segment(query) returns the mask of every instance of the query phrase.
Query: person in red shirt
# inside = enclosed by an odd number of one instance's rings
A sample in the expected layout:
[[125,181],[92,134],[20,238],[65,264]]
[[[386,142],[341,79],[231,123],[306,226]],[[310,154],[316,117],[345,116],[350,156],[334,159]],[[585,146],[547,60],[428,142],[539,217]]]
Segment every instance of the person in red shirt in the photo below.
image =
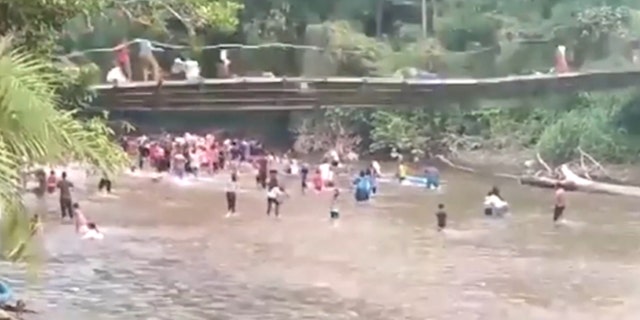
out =
[[268,162],[268,161],[265,156],[261,156],[256,160],[257,170],[258,168],[258,173],[256,177],[256,183],[264,189],[266,189],[267,185]]
[[130,61],[128,43],[126,38],[124,38],[119,45],[118,45],[113,49],[116,53],[117,64],[121,69],[127,79],[127,80],[131,81],[132,73]]
[[316,170],[312,178],[312,183],[316,191],[322,191],[323,187],[324,187],[324,183],[322,178],[321,173],[319,169],[316,169]]

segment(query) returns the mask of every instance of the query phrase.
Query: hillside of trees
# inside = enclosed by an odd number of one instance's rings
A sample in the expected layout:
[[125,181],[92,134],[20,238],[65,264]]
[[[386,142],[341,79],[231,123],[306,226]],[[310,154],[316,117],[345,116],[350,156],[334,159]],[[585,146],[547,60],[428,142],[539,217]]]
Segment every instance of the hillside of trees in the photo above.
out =
[[[276,47],[230,50],[233,72],[239,75],[266,71],[281,76],[411,76],[420,70],[446,77],[485,77],[546,72],[553,68],[555,50],[558,45],[567,46],[567,59],[572,70],[623,69],[637,68],[640,4],[626,0],[539,0],[470,0],[391,0],[313,1],[309,0],[175,1],[166,2],[149,1],[135,6],[112,6],[89,19],[82,14],[64,24],[59,48],[63,53],[114,46],[123,38],[146,38],[165,43],[184,46],[180,53],[200,61],[205,76],[213,78],[219,52],[204,47],[221,43],[239,43],[249,45],[277,43],[317,46],[324,50],[307,50],[291,47]],[[297,149],[303,151],[325,148],[334,144],[349,145],[356,143],[360,149],[375,152],[396,148],[404,151],[431,154],[470,148],[497,150],[521,149],[538,151],[551,162],[562,162],[573,158],[580,147],[600,159],[612,162],[634,161],[639,151],[636,125],[638,96],[634,90],[566,95],[550,94],[534,98],[491,101],[481,101],[453,98],[450,103],[424,104],[405,109],[351,110],[342,107],[312,114],[294,114],[289,124],[292,132],[298,136]],[[108,51],[83,55],[103,68],[112,62]]]

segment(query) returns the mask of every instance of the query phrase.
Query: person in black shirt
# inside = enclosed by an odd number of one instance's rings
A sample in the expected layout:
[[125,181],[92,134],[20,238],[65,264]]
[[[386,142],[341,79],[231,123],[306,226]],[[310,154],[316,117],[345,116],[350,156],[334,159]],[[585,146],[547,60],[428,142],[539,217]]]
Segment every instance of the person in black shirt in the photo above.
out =
[[436,213],[438,231],[442,231],[446,226],[447,220],[447,213],[446,213],[444,208],[444,204],[438,204],[438,210]]
[[309,168],[308,164],[304,163],[301,168],[300,172],[301,180],[301,189],[303,194],[306,193],[307,187],[308,187],[307,182],[308,180]]

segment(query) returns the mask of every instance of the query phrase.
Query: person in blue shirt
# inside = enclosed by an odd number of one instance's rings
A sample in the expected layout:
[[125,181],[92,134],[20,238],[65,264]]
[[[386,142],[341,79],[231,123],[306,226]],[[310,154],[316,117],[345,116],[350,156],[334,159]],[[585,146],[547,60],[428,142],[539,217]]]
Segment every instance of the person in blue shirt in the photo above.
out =
[[426,187],[433,190],[438,189],[440,185],[440,174],[438,169],[434,167],[430,166],[425,169],[425,171]]
[[0,306],[3,306],[9,304],[9,303],[13,298],[13,293],[11,288],[6,282],[2,281],[0,281]]
[[369,178],[370,186],[370,196],[372,196],[376,194],[378,189],[377,180],[376,174],[371,169],[367,169],[365,172],[365,175],[368,180]]
[[365,171],[361,171],[352,184],[355,186],[355,194],[354,194],[356,202],[363,202],[369,200],[371,193],[371,184],[370,179],[366,176]]

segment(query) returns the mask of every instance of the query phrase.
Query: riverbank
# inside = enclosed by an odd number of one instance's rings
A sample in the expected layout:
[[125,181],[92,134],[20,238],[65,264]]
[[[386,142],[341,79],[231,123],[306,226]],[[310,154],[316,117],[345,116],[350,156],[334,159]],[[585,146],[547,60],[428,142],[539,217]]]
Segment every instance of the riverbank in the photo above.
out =
[[[541,167],[537,162],[536,157],[536,152],[532,150],[510,148],[512,149],[494,150],[483,149],[475,150],[462,150],[457,152],[456,156],[449,159],[455,163],[472,168],[481,173],[502,173],[512,175],[522,175],[527,171],[526,161],[532,161],[537,169]],[[640,166],[636,164],[612,164],[602,163],[608,176],[614,180],[627,184],[636,186],[640,186]]]

